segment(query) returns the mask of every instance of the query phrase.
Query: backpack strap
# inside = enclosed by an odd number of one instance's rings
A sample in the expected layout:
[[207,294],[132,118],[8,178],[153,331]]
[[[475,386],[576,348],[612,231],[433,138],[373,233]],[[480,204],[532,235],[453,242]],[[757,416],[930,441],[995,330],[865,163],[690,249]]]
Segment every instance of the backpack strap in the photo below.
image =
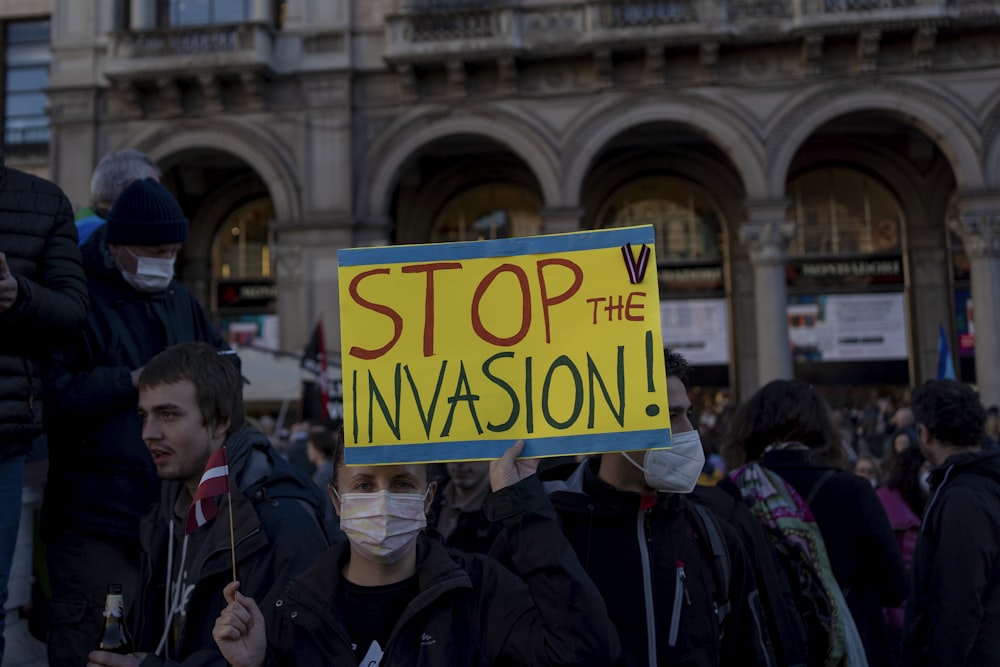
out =
[[812,502],[817,495],[820,489],[826,482],[829,479],[836,473],[836,469],[828,469],[820,476],[810,491],[808,495],[804,500],[806,505],[810,506]]
[[731,604],[728,596],[731,578],[731,568],[729,552],[724,541],[716,519],[708,509],[696,502],[688,502],[698,525],[700,534],[706,538],[711,551],[713,564],[712,568],[716,582],[717,593],[715,603],[715,611],[721,632],[724,620],[731,610]]

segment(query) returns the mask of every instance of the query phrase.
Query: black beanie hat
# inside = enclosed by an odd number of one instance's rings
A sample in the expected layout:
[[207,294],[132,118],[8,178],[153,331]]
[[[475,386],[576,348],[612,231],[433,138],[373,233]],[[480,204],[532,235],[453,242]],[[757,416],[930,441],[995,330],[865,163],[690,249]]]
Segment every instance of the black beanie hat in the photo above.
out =
[[120,194],[113,204],[106,221],[106,243],[117,245],[156,246],[185,242],[188,235],[188,223],[179,204],[170,192],[156,180],[148,178],[134,181]]

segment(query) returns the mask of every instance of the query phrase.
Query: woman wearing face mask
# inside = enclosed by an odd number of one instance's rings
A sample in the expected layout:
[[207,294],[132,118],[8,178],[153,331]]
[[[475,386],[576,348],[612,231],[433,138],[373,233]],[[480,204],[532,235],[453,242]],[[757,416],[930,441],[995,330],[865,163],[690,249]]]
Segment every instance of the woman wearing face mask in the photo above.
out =
[[[888,470],[884,485],[877,490],[877,495],[885,510],[894,533],[902,556],[904,568],[908,573],[919,536],[921,520],[929,491],[925,486],[929,465],[917,445],[912,445],[899,452],[892,452],[886,466]],[[885,609],[894,656],[897,665],[900,656],[905,605]]]
[[808,498],[822,477],[822,484],[808,504],[823,537],[832,571],[843,593],[863,642],[869,665],[891,665],[888,632],[881,608],[898,605],[905,599],[907,588],[901,557],[886,515],[869,482],[859,476],[845,472],[845,455],[826,403],[814,388],[799,380],[778,380],[768,383],[739,408],[731,426],[730,439],[723,451],[730,470],[735,470],[747,462],[756,461],[788,482],[802,498]]
[[342,446],[337,453],[331,495],[349,541],[326,552],[311,568],[291,582],[279,599],[263,604],[265,614],[232,583],[225,590],[229,604],[219,617],[213,635],[227,661],[235,667],[262,665],[377,665],[381,667],[420,665],[601,665],[613,663],[618,653],[618,641],[601,598],[558,529],[556,517],[535,474],[538,462],[517,460],[524,442],[518,442],[490,466],[492,493],[483,505],[489,519],[503,522],[499,538],[512,547],[514,574],[488,557],[446,550],[440,543],[421,534],[437,483],[427,481],[427,465],[345,466]]

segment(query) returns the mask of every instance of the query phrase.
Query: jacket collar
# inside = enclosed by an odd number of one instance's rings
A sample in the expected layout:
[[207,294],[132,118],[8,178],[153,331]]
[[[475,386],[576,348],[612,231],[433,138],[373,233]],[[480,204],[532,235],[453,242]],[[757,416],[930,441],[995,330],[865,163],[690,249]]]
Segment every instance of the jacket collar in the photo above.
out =
[[[344,579],[342,574],[351,556],[349,540],[342,540],[319,557],[316,562],[289,584],[283,597],[288,601],[300,604],[311,611],[311,620],[299,614],[296,620],[314,627],[319,623],[319,619],[328,619],[332,626],[342,635],[346,633],[342,611],[339,604]],[[408,606],[397,627],[412,615],[428,607],[448,591],[473,588],[471,579],[465,570],[449,554],[441,542],[420,534],[416,543],[417,554],[418,595]]]
[[[580,502],[589,499],[595,501],[602,510],[613,512],[635,512],[643,509],[643,495],[637,492],[620,490],[599,477],[601,456],[594,456],[581,463],[570,477],[564,482],[545,482],[545,490],[551,494],[553,503],[564,509],[589,505],[589,502]],[[657,493],[654,509],[671,512],[678,511],[687,505],[683,494],[669,493]],[[621,455],[616,453],[603,455]]]

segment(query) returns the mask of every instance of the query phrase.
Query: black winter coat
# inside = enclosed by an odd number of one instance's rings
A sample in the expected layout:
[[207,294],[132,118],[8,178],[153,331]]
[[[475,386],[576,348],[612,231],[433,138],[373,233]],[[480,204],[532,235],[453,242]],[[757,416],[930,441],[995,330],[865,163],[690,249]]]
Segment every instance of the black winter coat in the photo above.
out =
[[1000,665],[1000,449],[992,447],[980,453],[969,452],[952,456],[931,473],[932,495],[926,509],[916,550],[911,566],[912,588],[905,615],[903,664],[911,666],[959,667]]
[[167,289],[153,294],[138,292],[125,282],[107,251],[104,226],[95,231],[82,249],[90,296],[90,311],[85,328],[54,353],[47,379],[47,423],[49,436],[50,464],[42,512],[42,535],[48,540],[68,528],[92,534],[137,541],[140,519],[159,496],[160,484],[152,460],[141,438],[141,421],[137,412],[138,392],[132,385],[130,373],[170,345],[187,341],[206,341],[223,350],[228,347],[199,303],[178,281],[172,281]]
[[41,359],[48,356],[51,349],[76,333],[85,320],[87,312],[87,288],[76,239],[77,235],[70,203],[60,189],[49,181],[4,166],[0,157],[0,252],[5,253],[8,269],[18,283],[18,296],[12,307],[0,314],[0,459],[25,453],[43,428]]
[[769,652],[755,614],[757,593],[751,566],[735,531],[722,521],[716,521],[728,550],[731,571],[728,598],[731,609],[721,629],[714,609],[720,597],[717,571],[707,538],[699,535],[686,495],[658,493],[648,507],[639,493],[618,490],[597,476],[601,457],[593,457],[581,465],[565,483],[547,482],[551,500],[561,519],[564,533],[573,546],[585,570],[601,592],[622,643],[621,667],[668,665],[681,667],[766,664]]
[[[335,525],[331,504],[307,477],[283,460],[264,435],[247,427],[227,438],[226,444],[230,481],[237,575],[241,593],[258,599],[275,598],[291,578],[304,570],[342,534]],[[218,498],[219,515],[191,535],[195,550],[188,552],[186,562],[186,618],[175,649],[167,660],[166,653],[147,656],[141,665],[226,665],[211,635],[216,619],[226,605],[222,592],[233,576],[230,536],[229,499]],[[160,501],[142,521],[139,595],[133,612],[136,651],[155,652],[167,621],[164,610],[168,587],[168,551],[173,547],[175,565],[183,549],[179,539],[171,540],[176,504],[184,486],[179,482],[163,482]],[[176,528],[182,534],[185,516]]]
[[[612,664],[618,653],[618,641],[599,594],[580,567],[579,562],[558,530],[557,519],[535,475],[489,496],[484,507],[490,519],[504,522],[499,538],[513,555],[510,572],[489,557],[446,549],[441,543],[421,534],[417,543],[417,572],[419,592],[398,621],[384,650],[381,667],[473,667],[479,665],[585,665],[592,667]],[[347,632],[339,600],[343,579],[342,572],[351,553],[347,542],[326,552],[311,569],[296,578],[277,602],[263,609],[268,629],[269,665],[357,665]]]

